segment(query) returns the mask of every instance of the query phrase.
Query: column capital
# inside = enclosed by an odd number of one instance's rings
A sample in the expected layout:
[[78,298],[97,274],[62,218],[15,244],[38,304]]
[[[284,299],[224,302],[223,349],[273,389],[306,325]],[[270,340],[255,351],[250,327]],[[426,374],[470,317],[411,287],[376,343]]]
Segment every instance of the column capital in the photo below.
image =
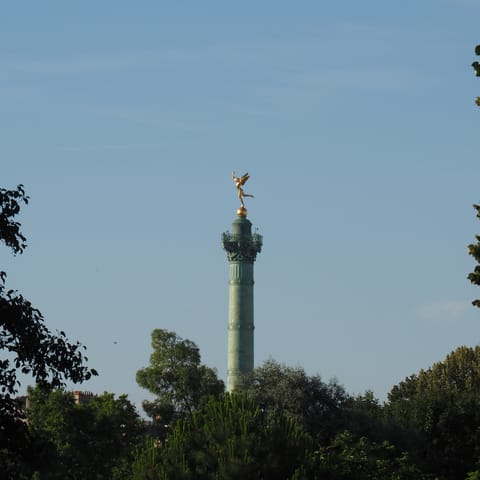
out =
[[262,250],[263,238],[258,232],[251,234],[252,224],[247,218],[240,216],[232,222],[232,232],[224,232],[221,239],[223,248],[226,251],[229,262],[237,262],[254,263],[257,254]]
[[248,236],[227,232],[222,233],[222,245],[224,250],[226,251],[229,262],[242,262],[253,263],[255,260],[257,255],[261,250],[263,239],[261,235],[257,233],[252,234]]

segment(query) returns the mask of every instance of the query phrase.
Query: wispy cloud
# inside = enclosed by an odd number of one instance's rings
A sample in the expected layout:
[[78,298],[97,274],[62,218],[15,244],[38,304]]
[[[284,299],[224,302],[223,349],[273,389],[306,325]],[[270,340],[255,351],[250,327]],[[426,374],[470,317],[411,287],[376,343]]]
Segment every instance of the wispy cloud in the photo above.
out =
[[115,105],[79,105],[74,108],[80,112],[111,120],[116,120],[122,122],[142,124],[158,129],[162,130],[166,129],[179,130],[187,132],[204,132],[210,129],[210,125],[204,120],[196,122],[190,118],[186,118],[177,112],[160,112],[154,109],[144,108],[137,108],[129,106]]
[[[53,57],[23,58],[7,54],[0,54],[0,65],[3,70],[9,70],[26,73],[51,74],[76,74],[116,70],[125,70],[152,67],[170,62],[180,62],[198,58],[201,53],[196,48],[180,49],[173,49],[168,48],[159,50],[146,50],[126,52],[94,52],[86,54],[73,53],[67,57],[63,56]],[[212,52],[207,48],[202,55],[211,56]]]
[[224,48],[208,47],[166,48],[155,50],[146,50],[126,52],[94,52],[87,54],[80,54],[75,52],[68,56],[48,57],[40,57],[36,58],[26,57],[22,58],[8,54],[0,54],[0,66],[3,71],[14,71],[26,73],[47,74],[76,74],[117,70],[125,70],[154,67],[174,63],[200,62],[218,59],[219,55],[225,54]]
[[332,69],[316,72],[309,72],[304,74],[290,75],[277,85],[265,87],[262,93],[264,97],[276,102],[286,102],[292,97],[296,101],[302,98],[312,99],[330,95],[334,92],[349,92],[350,96],[353,92],[380,91],[404,91],[414,88],[427,88],[429,84],[429,79],[422,79],[419,75],[410,71],[372,65],[358,68],[354,71],[347,69]]
[[[63,146],[58,148],[58,150],[68,152],[98,151],[109,151],[132,150],[154,150],[161,149],[163,146],[160,144],[98,144],[96,145],[79,145]],[[98,159],[94,160],[97,161]]]
[[458,321],[464,318],[466,313],[471,306],[470,302],[466,300],[440,300],[428,303],[422,306],[419,310],[419,319],[426,321],[439,322],[452,321]]
[[66,58],[45,58],[31,59],[25,58],[23,59],[13,58],[3,55],[0,59],[3,69],[8,69],[21,72],[30,73],[70,74],[86,73],[94,71],[132,68],[136,65],[136,61],[134,57],[102,58],[88,57]]
[[462,6],[473,7],[478,9],[480,6],[478,0],[446,0],[446,3],[451,5],[458,6]]
[[179,47],[166,47],[155,49],[145,49],[134,51],[73,52],[69,55],[53,57],[22,57],[0,52],[0,65],[3,70],[8,69],[30,73],[75,74],[99,71],[128,69],[175,64],[194,65],[198,64],[205,65],[225,66],[242,71],[248,69],[270,70],[275,74],[298,71],[296,67],[306,59],[313,65],[318,65],[320,59],[331,56],[333,51],[331,44],[335,45],[335,56],[345,57],[350,64],[353,60],[351,53],[352,48],[363,53],[385,49],[385,44],[394,37],[393,32],[363,24],[342,24],[329,25],[316,35],[302,38],[276,40],[256,39],[250,41],[217,43]]

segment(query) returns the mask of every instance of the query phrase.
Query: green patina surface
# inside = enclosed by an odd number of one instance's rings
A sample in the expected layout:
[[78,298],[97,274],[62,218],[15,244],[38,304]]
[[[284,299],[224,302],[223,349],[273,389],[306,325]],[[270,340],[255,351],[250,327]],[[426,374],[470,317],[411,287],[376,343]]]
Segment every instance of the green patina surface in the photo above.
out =
[[262,242],[262,236],[256,233],[252,234],[251,229],[252,225],[250,221],[244,217],[239,217],[232,223],[232,232],[227,232],[222,235],[222,244],[230,263],[229,290],[228,346],[227,391],[242,389],[242,376],[253,369],[254,361],[254,270],[253,266],[257,253],[261,252]]

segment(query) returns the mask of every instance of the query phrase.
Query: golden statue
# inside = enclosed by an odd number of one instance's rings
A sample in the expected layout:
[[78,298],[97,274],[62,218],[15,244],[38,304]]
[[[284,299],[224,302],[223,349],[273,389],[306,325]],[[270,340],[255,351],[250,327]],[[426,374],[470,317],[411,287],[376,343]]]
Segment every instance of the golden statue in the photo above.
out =
[[240,178],[236,176],[234,170],[232,173],[232,178],[236,186],[237,190],[238,197],[240,201],[241,206],[237,213],[242,216],[246,216],[247,211],[246,210],[244,201],[244,197],[248,197],[255,198],[252,194],[245,193],[242,187],[246,182],[249,178],[249,174],[247,172]]

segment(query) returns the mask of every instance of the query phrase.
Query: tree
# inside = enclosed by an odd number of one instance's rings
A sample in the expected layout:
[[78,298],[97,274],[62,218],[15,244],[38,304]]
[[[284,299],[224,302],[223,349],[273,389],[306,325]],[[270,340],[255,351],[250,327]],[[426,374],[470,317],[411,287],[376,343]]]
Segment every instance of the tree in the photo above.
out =
[[260,366],[254,369],[245,379],[245,391],[252,396],[261,408],[268,412],[282,411],[293,417],[303,429],[313,435],[322,442],[326,443],[335,436],[338,431],[342,431],[346,427],[342,408],[347,398],[345,390],[334,381],[325,384],[318,375],[308,376],[302,367],[292,368],[270,359]]
[[[477,263],[477,265],[472,273],[468,274],[468,278],[472,284],[476,285],[480,285],[480,235],[475,236],[477,243],[468,245],[467,250],[469,254],[473,256]],[[480,218],[480,205],[473,204],[473,208],[476,210],[477,214],[476,213],[477,218]],[[480,307],[480,299],[476,299],[471,303],[475,306]]]
[[331,444],[316,451],[314,457],[314,478],[325,480],[418,480],[427,479],[414,464],[410,462],[407,454],[398,452],[396,448],[387,441],[379,443],[373,442],[365,437],[357,439],[349,432],[342,432],[335,437]]
[[[17,375],[18,370],[23,374],[31,374],[37,383],[52,387],[61,386],[67,378],[76,383],[86,380],[97,373],[94,369],[88,369],[85,365],[86,358],[82,352],[83,347],[78,343],[69,343],[64,332],[51,333],[45,325],[42,314],[26,299],[16,291],[6,289],[6,273],[0,270],[0,466],[5,476],[19,477],[19,467],[22,463],[22,458],[28,455],[28,441],[26,428],[22,420],[22,412],[17,406],[14,399],[20,385]],[[26,246],[26,238],[20,230],[21,224],[14,219],[19,214],[22,202],[27,205],[29,198],[20,184],[15,190],[0,189],[0,240],[15,254],[21,254]]]
[[273,416],[269,416],[250,398],[245,395],[230,394],[218,399],[212,399],[202,408],[194,412],[175,424],[171,432],[167,435],[166,442],[161,446],[150,443],[134,465],[133,470],[133,480],[175,479],[194,480],[220,479],[229,480],[258,479],[269,480],[299,478],[307,459],[313,452],[313,442],[309,435],[301,430],[291,416],[278,412]]
[[434,473],[443,479],[456,480],[463,480],[469,471],[475,470],[480,456],[480,345],[473,348],[463,346],[448,354],[444,361],[436,363],[431,367],[407,378],[391,389],[385,409],[388,416],[404,427],[411,430],[413,438],[418,438],[412,445],[425,470]]
[[345,428],[356,438],[360,438],[364,437],[373,442],[382,442],[387,440],[396,445],[398,441],[398,429],[393,428],[388,422],[385,422],[384,415],[383,406],[369,389],[363,395],[349,396],[342,405],[342,414],[345,419]]
[[480,480],[480,471],[478,470],[470,472],[469,473],[465,480]]
[[[475,74],[477,77],[480,76],[480,64],[478,61],[474,61],[472,64],[473,69],[474,67]],[[480,45],[477,45],[475,48],[475,53],[476,55],[480,55]],[[477,96],[476,101],[477,106],[480,106],[480,97],[478,97]]]
[[411,463],[406,453],[399,452],[394,446],[385,441],[376,443],[364,437],[358,438],[348,432],[339,432],[328,445],[318,445],[312,437],[300,427],[291,415],[279,410],[270,413],[260,408],[253,398],[245,394],[230,394],[221,399],[213,399],[204,407],[178,422],[168,434],[165,443],[161,445],[150,441],[138,455],[132,469],[132,480],[163,480],[172,478],[186,480],[199,479],[203,480],[218,479],[226,480],[249,479],[275,480],[279,479],[344,480],[419,480],[426,479],[415,465]]
[[14,217],[20,213],[21,203],[28,204],[29,198],[26,194],[23,185],[19,184],[15,190],[0,189],[0,240],[8,247],[12,250],[14,254],[22,253],[26,246],[26,238],[22,233],[20,229],[21,223],[14,221]]
[[42,457],[36,466],[43,478],[60,479],[67,478],[83,480],[104,478],[121,480],[130,478],[129,469],[134,450],[142,445],[144,437],[144,426],[133,405],[124,394],[116,398],[114,394],[106,392],[102,395],[93,397],[88,404],[75,404],[72,394],[61,389],[50,391],[38,387],[29,391],[30,408],[26,411],[32,437],[36,439],[37,445],[41,447]]
[[156,399],[152,402],[146,401],[142,405],[148,415],[163,425],[167,425],[176,420],[196,410],[212,396],[218,396],[224,392],[224,383],[217,378],[216,371],[202,364],[199,350],[195,343],[189,340],[184,340],[174,332],[156,328],[152,333],[152,344],[153,352],[150,358],[150,366],[140,369],[137,373],[136,378],[139,385],[156,395]]
[[93,441],[99,466],[107,469],[111,473],[105,478],[130,480],[130,468],[134,451],[143,444],[145,436],[145,423],[140,417],[134,404],[129,401],[127,395],[123,394],[117,397],[112,393],[105,392],[93,398],[92,402],[85,406],[93,412],[94,421],[93,426]]

